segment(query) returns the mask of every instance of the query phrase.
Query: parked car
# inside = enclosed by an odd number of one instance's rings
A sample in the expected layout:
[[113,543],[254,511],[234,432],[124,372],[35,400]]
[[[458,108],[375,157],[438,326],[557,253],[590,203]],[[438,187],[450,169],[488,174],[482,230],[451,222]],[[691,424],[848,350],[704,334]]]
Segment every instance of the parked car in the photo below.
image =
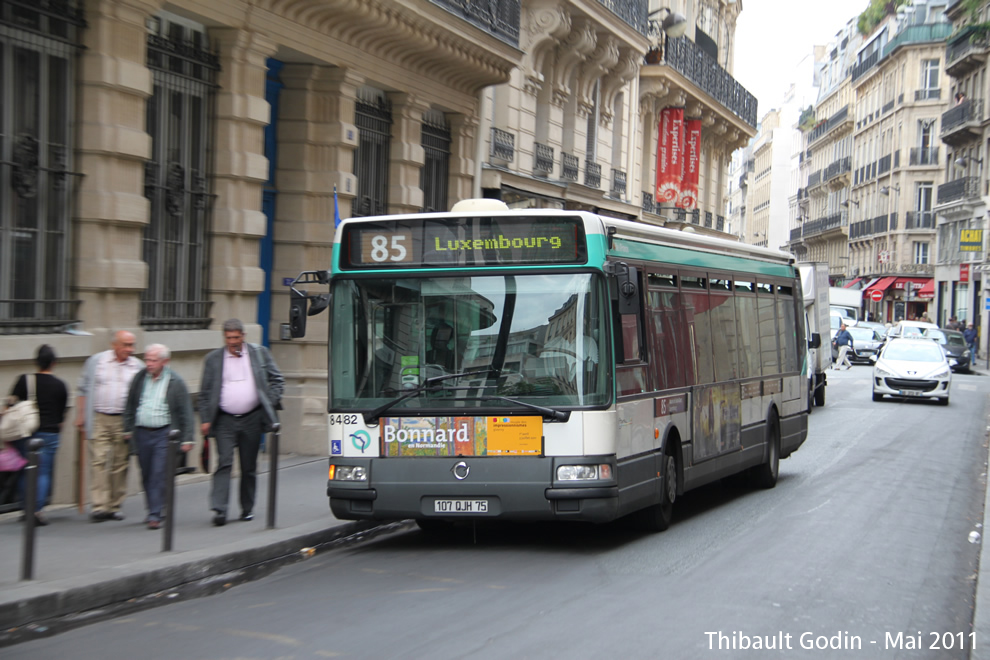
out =
[[968,373],[970,371],[971,353],[962,332],[942,328],[934,330],[928,330],[926,336],[940,344],[947,355],[949,363],[953,371]]
[[853,327],[846,327],[853,339],[853,348],[849,355],[850,362],[859,363],[869,363],[871,357],[877,354],[884,341],[883,335],[875,329],[864,326],[862,322]]
[[885,336],[887,332],[887,326],[883,323],[876,322],[872,321],[859,321],[856,325],[859,327],[866,327],[871,328],[877,331],[881,337]]
[[942,405],[948,405],[952,371],[945,352],[937,342],[920,337],[916,338],[898,337],[888,340],[878,356],[874,358],[873,381],[872,391],[874,401],[881,401],[885,395],[906,398],[934,398]]

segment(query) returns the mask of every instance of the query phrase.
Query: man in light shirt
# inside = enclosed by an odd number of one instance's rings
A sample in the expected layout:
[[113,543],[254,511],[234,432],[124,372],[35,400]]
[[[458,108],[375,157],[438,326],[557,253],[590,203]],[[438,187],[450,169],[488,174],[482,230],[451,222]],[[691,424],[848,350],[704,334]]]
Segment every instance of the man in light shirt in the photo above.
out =
[[92,509],[90,517],[93,522],[124,519],[121,507],[126,496],[127,474],[130,450],[123,433],[122,416],[132,378],[145,366],[140,360],[134,357],[135,335],[123,329],[115,333],[110,349],[91,356],[84,365],[77,387],[79,392],[75,425],[87,433],[91,474],[90,496]]
[[182,451],[188,452],[194,444],[194,417],[188,389],[180,376],[169,368],[170,352],[166,345],[152,344],[145,349],[146,369],[138,373],[131,383],[123,416],[124,431],[138,457],[148,513],[145,521],[149,529],[159,529],[162,521],[166,479],[173,476],[166,474],[166,463],[170,430],[179,430]]
[[284,379],[267,348],[244,342],[244,326],[239,319],[230,319],[223,324],[225,347],[209,352],[204,361],[198,404],[202,435],[216,438],[218,464],[213,476],[210,505],[214,513],[213,524],[218,527],[226,524],[234,449],[237,449],[241,473],[239,496],[242,520],[252,520],[256,488],[256,465],[262,434],[278,421],[277,415],[284,385]]

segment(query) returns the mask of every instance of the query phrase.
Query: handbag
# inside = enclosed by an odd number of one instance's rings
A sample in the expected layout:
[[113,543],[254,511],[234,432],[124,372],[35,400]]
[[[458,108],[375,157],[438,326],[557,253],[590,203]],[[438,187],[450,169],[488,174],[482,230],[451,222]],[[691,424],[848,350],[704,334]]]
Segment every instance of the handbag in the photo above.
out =
[[28,462],[13,446],[5,445],[0,452],[0,472],[19,472]]
[[32,436],[40,425],[40,416],[34,391],[36,382],[35,374],[30,374],[25,376],[28,396],[26,400],[10,404],[0,419],[0,442],[9,442]]

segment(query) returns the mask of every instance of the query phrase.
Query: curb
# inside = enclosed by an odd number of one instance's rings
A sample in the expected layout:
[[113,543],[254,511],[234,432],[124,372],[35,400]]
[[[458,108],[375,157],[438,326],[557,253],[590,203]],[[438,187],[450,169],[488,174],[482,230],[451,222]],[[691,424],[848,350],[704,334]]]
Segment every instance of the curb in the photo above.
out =
[[159,599],[150,597],[162,591],[179,589],[199,583],[215,584],[217,576],[229,576],[224,587],[249,581],[284,566],[347,543],[365,540],[370,536],[405,529],[409,522],[383,523],[375,521],[360,521],[346,523],[322,530],[303,534],[264,545],[232,551],[209,557],[137,572],[133,574],[99,582],[60,589],[49,587],[42,593],[0,605],[0,647],[36,638],[56,624],[61,624],[57,632],[120,613],[119,609],[143,609],[160,603]]

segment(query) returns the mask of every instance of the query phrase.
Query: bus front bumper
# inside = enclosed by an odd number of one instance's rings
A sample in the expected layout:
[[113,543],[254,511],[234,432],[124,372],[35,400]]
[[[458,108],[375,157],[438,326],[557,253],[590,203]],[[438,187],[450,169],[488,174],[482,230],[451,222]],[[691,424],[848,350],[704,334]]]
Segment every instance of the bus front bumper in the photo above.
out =
[[399,519],[486,520],[515,520],[519,521],[564,520],[603,522],[614,520],[619,512],[619,487],[614,479],[590,480],[582,483],[557,481],[553,478],[559,465],[590,465],[610,462],[614,476],[614,459],[599,457],[455,457],[451,458],[429,458],[333,459],[331,463],[365,466],[369,481],[358,483],[328,481],[327,493],[334,516],[341,519],[395,520]]

